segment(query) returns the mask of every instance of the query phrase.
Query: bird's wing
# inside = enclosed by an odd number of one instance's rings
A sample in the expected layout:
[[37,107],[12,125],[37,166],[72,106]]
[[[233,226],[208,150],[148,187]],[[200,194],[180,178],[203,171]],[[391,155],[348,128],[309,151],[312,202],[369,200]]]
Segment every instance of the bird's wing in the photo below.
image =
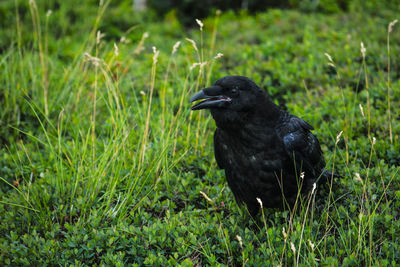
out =
[[216,161],[219,168],[224,169],[223,159],[222,155],[223,156],[222,146],[224,141],[222,140],[220,130],[217,128],[214,134],[214,152]]
[[296,168],[300,168],[302,172],[304,172],[314,177],[318,177],[325,165],[321,149],[318,140],[310,131],[314,128],[304,120],[292,115],[282,128],[281,133],[285,149],[289,156],[296,164]]

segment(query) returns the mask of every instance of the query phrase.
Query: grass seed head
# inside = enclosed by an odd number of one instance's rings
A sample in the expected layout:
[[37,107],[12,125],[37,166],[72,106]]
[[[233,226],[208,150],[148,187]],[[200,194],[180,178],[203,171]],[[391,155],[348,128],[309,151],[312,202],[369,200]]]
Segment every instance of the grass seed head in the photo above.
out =
[[333,62],[332,57],[327,53],[325,53],[325,55],[332,64]]
[[290,242],[291,249],[295,255],[296,252],[296,249],[293,243],[294,242]]
[[363,182],[361,178],[359,173],[355,173],[354,181],[355,179],[356,181],[361,183],[362,185],[363,183]]
[[175,54],[177,51],[181,43],[181,41],[178,41],[178,43],[177,41],[173,47],[172,54]]
[[315,191],[316,187],[316,183],[313,183],[312,193],[311,193],[312,195]]
[[145,38],[146,40],[149,36],[148,32],[145,32],[142,36],[142,37],[137,47],[134,52],[134,54],[140,54],[140,52],[144,50],[144,46]]
[[159,54],[159,49],[158,51],[154,45],[152,48],[154,54],[153,59],[153,64],[157,63],[158,59],[157,61]]
[[397,19],[389,23],[388,28],[388,32],[391,33],[395,24],[399,21]]
[[337,135],[335,145],[337,145],[340,140],[341,134],[342,136],[343,131],[339,131],[341,132]]
[[242,238],[238,235],[236,235],[236,239],[238,240],[240,247],[243,247]]
[[223,54],[222,53],[219,53],[213,58],[216,59],[223,57]]
[[208,202],[213,203],[213,200],[206,195],[203,191],[200,191],[200,193]]
[[312,251],[314,251],[314,247],[315,245],[311,242],[312,241],[308,239],[308,243],[311,248]]
[[197,19],[196,20],[196,21],[200,28],[200,31],[203,31],[203,27],[204,25],[201,20]]
[[97,31],[96,40],[96,44],[100,44],[101,39],[106,35],[104,34],[99,31]]
[[198,49],[195,41],[189,38],[186,38],[187,41],[190,42],[195,50],[196,51],[198,51]]
[[93,65],[98,66],[99,66],[102,61],[100,58],[92,56],[87,52],[86,53],[85,51],[84,56],[88,62],[89,61],[92,62]]
[[284,237],[285,243],[286,241],[288,236],[285,230],[285,227],[282,228],[282,233]]
[[363,57],[364,59],[366,54],[366,49],[363,43],[363,42],[360,43],[361,49],[360,50]]
[[194,62],[190,68],[190,72],[191,71],[195,68],[201,64],[199,63],[196,62],[195,64]]
[[207,64],[206,60],[205,62],[201,62],[200,64],[200,68],[203,69]]
[[262,210],[263,207],[263,204],[260,198],[256,198]]
[[116,43],[114,43],[114,52],[115,56],[119,57],[118,56],[119,54],[119,50],[118,47]]
[[360,103],[359,106],[361,113],[362,116],[365,117],[362,105]]

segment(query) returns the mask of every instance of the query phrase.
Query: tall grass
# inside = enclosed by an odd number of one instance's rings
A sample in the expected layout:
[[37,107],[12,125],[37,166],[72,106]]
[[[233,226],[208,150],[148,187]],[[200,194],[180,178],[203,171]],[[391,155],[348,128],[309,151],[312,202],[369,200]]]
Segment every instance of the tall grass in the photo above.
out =
[[[32,70],[27,78],[17,72],[9,74],[24,79],[41,77],[42,94],[35,91],[33,98],[25,101],[40,126],[40,131],[35,134],[25,132],[23,128],[14,128],[42,150],[41,160],[51,167],[43,171],[40,175],[47,177],[48,185],[58,200],[42,199],[48,195],[40,191],[31,191],[30,186],[23,189],[15,188],[25,201],[25,208],[36,211],[25,215],[36,219],[46,228],[51,228],[53,223],[74,223],[85,224],[93,210],[101,210],[99,217],[122,218],[133,215],[143,199],[151,193],[160,181],[168,182],[170,174],[178,163],[191,149],[192,130],[189,121],[192,114],[188,112],[186,101],[189,92],[197,89],[204,84],[204,73],[214,59],[203,62],[204,52],[203,46],[198,50],[194,41],[189,41],[197,55],[197,60],[186,72],[180,72],[170,76],[171,69],[174,65],[174,55],[178,53],[179,43],[174,46],[170,55],[163,81],[158,80],[158,70],[159,58],[163,52],[153,46],[153,55],[148,73],[149,90],[133,87],[127,81],[130,75],[136,75],[131,70],[133,61],[124,59],[119,55],[128,51],[124,43],[114,44],[112,56],[107,56],[108,48],[102,40],[102,33],[97,29],[109,1],[100,7],[92,30],[82,48],[83,53],[76,55],[70,66],[66,66],[63,79],[48,83],[54,69],[48,67],[48,37],[42,38],[42,29],[40,25],[40,14],[35,2],[31,0],[30,5],[35,38],[33,42],[37,45],[40,65],[32,67],[42,69],[39,73]],[[9,56],[25,65],[24,57],[28,54],[36,54],[33,50],[22,49],[21,55],[13,53]],[[132,56],[141,56],[147,35],[144,36]],[[195,131],[196,141],[203,133],[199,115]],[[48,22],[50,11],[46,16],[44,32],[47,36]],[[21,165],[25,164],[23,158],[17,157],[13,159]],[[177,111],[173,114],[167,107],[177,106]],[[43,101],[35,102],[37,95],[43,95]],[[25,183],[31,185],[28,177],[24,177]],[[62,92],[49,94],[49,89]],[[157,90],[160,97],[155,100],[154,95]],[[130,87],[130,90],[121,90],[121,86]],[[132,94],[134,99],[127,99],[127,94]],[[50,105],[55,99],[60,105]],[[49,116],[56,113],[56,121]],[[167,92],[167,88],[174,87],[173,91]],[[184,142],[179,141],[180,136],[184,136]],[[24,154],[29,160],[29,151]],[[12,69],[12,65],[7,65],[6,69]],[[120,73],[122,63],[124,72]],[[195,143],[195,152],[199,144]],[[22,205],[14,203],[7,203],[11,205]]]

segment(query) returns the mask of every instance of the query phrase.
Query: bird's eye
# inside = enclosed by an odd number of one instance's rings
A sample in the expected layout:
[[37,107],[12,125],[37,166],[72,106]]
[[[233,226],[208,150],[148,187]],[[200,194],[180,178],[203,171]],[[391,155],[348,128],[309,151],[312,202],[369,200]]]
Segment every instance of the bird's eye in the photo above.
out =
[[233,95],[237,95],[239,92],[240,91],[236,88],[232,88],[231,90],[231,94]]

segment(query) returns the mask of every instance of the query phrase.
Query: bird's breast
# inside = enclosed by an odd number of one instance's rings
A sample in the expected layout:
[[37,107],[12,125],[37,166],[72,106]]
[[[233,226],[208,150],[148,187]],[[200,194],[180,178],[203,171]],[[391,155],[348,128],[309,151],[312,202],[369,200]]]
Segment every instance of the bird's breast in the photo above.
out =
[[270,171],[272,172],[283,167],[282,160],[286,155],[279,142],[281,142],[276,134],[271,129],[270,131],[266,130],[266,131],[256,133],[252,132],[246,132],[234,135],[230,134],[226,134],[221,138],[226,141],[221,146],[223,153],[224,160],[231,169],[244,170],[248,172],[266,171]]

